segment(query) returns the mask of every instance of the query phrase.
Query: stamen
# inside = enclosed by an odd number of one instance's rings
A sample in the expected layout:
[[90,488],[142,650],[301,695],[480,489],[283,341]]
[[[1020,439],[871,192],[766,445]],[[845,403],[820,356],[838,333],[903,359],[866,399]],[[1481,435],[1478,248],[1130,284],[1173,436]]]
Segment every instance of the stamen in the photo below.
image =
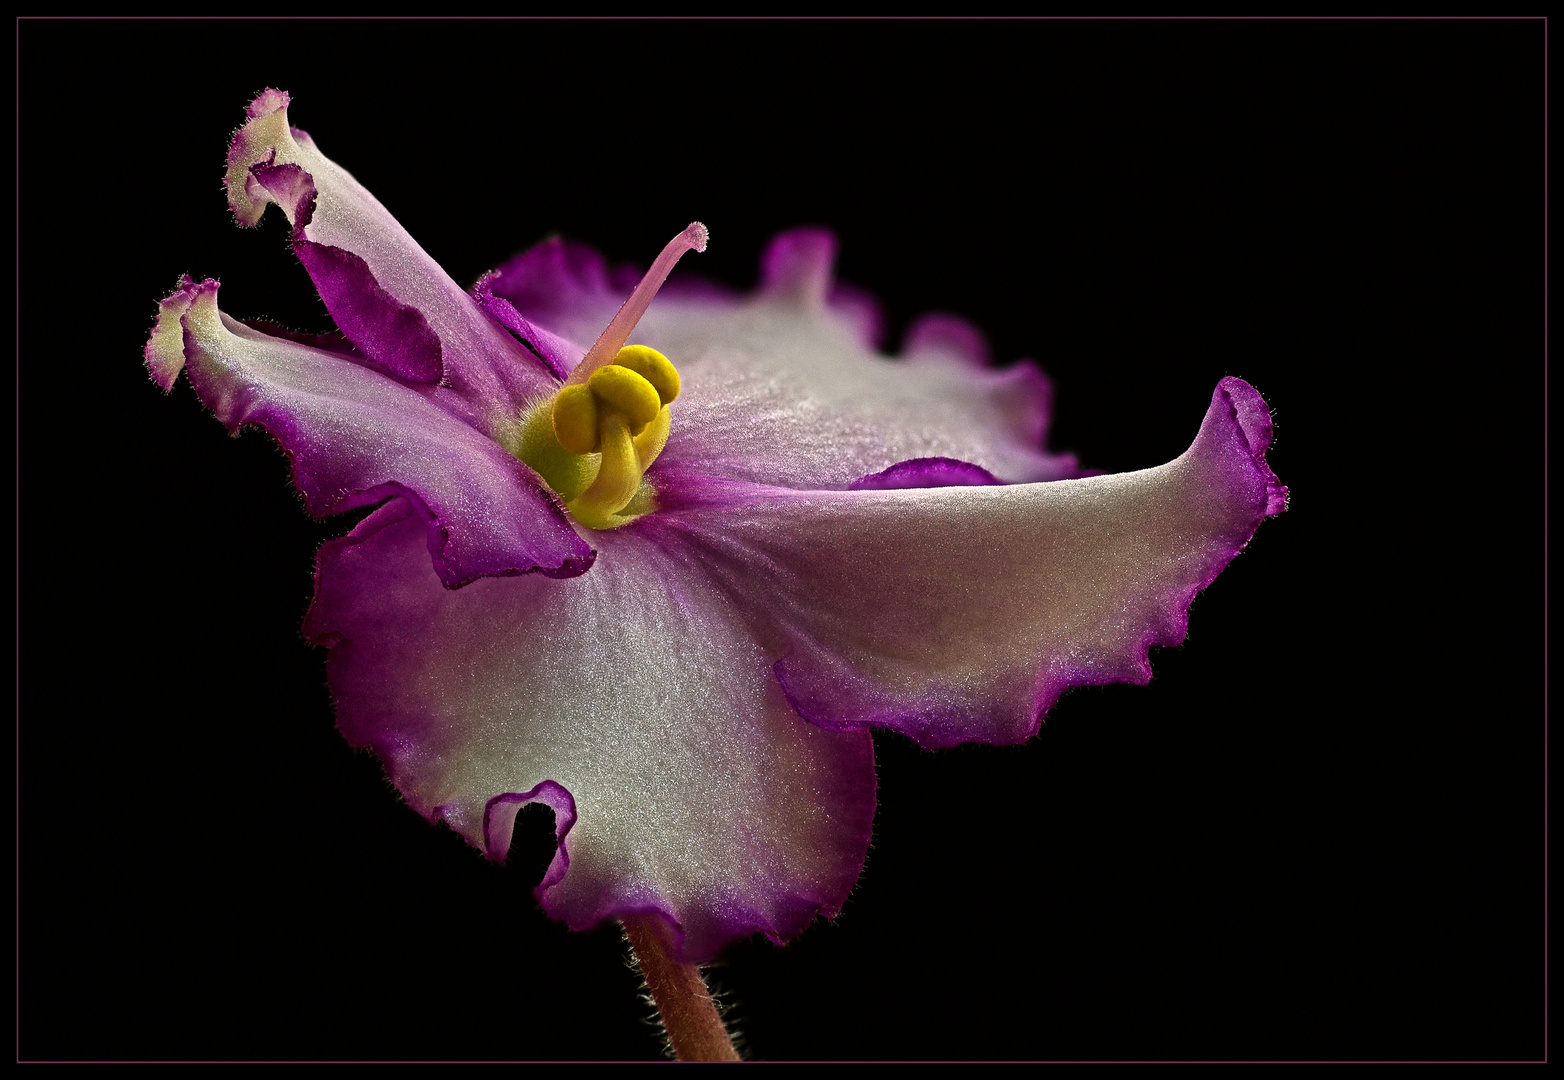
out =
[[595,530],[618,528],[655,509],[655,487],[643,477],[667,444],[671,428],[670,404],[679,397],[683,382],[671,360],[650,346],[623,344],[685,250],[705,251],[709,232],[696,221],[669,243],[562,387],[549,398],[533,402],[523,410],[518,438],[511,452],[532,468],[564,502],[578,523]]
[[623,523],[617,516],[635,496],[641,484],[642,473],[627,417],[616,412],[605,417],[601,429],[600,450],[602,457],[600,470],[592,485],[568,505],[578,521],[590,528],[607,529]]
[[613,362],[615,358],[678,260],[688,249],[702,252],[706,249],[709,234],[707,228],[699,222],[692,222],[684,231],[668,243],[618,312],[603,331],[566,381],[565,386],[579,385],[586,382],[595,371]]
[[671,429],[670,405],[680,394],[681,378],[669,359],[649,346],[623,346],[613,363],[600,368],[583,384],[563,386],[555,395],[530,405],[523,414],[520,436],[512,452],[535,470],[562,499],[580,524],[599,530],[619,527],[655,508],[655,490],[642,477],[665,448]]

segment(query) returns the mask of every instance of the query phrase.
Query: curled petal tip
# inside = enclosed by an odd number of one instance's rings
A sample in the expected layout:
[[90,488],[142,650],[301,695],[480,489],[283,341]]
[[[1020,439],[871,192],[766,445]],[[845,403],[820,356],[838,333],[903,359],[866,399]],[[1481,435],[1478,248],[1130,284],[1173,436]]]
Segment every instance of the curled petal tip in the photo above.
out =
[[1266,502],[1264,516],[1274,516],[1286,509],[1289,495],[1287,487],[1281,484],[1265,458],[1274,438],[1274,425],[1269,407],[1260,393],[1251,385],[1241,378],[1230,376],[1220,380],[1213,400],[1223,400],[1231,408],[1233,417],[1259,474],[1264,480],[1266,487]]
[[281,109],[286,109],[290,103],[290,95],[285,91],[273,88],[266,88],[258,94],[254,100],[247,106],[247,114],[251,119],[268,115]]
[[209,278],[197,283],[188,275],[182,275],[172,293],[160,303],[156,322],[143,351],[144,361],[152,378],[165,392],[170,391],[185,363],[183,316],[204,294],[217,295],[218,281]]

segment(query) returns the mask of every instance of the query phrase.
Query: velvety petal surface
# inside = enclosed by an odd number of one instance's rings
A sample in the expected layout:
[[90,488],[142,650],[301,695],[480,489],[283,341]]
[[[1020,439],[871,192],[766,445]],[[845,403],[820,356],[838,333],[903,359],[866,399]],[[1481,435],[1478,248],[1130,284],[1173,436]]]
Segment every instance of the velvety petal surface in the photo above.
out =
[[167,390],[183,369],[199,395],[231,431],[252,423],[272,433],[290,457],[297,485],[313,514],[324,515],[404,494],[417,506],[425,534],[425,558],[446,586],[454,588],[480,576],[541,572],[547,575],[577,575],[592,563],[592,553],[532,471],[447,409],[452,392],[444,388],[409,386],[379,372],[361,358],[267,335],[222,314],[217,307],[218,282],[186,282],[160,306],[159,318],[145,352],[152,376]]
[[1148,648],[1182,641],[1190,602],[1248,542],[1262,519],[1283,509],[1286,494],[1264,461],[1271,434],[1270,414],[1258,393],[1240,379],[1223,379],[1191,449],[1169,464],[1138,472],[1037,484],[809,493],[718,481],[671,467],[658,478],[664,506],[646,528],[667,548],[687,547],[723,589],[776,659],[776,677],[802,716],[829,729],[890,726],[933,748],[966,741],[1017,742],[1036,732],[1041,716],[1070,685],[1149,681]]
[[247,122],[236,132],[229,151],[227,181],[230,204],[240,224],[255,224],[268,203],[277,203],[293,226],[293,245],[338,327],[368,359],[401,379],[426,384],[442,383],[466,397],[487,426],[513,418],[522,403],[555,389],[555,380],[543,362],[487,316],[360,183],[320,152],[307,134],[288,125],[288,94],[268,89],[249,106]]
[[590,571],[573,579],[490,578],[448,591],[429,569],[420,521],[397,499],[320,553],[316,598],[304,630],[331,649],[328,671],[341,729],[352,744],[373,747],[410,805],[432,819],[442,819],[494,859],[506,857],[517,806],[539,800],[554,807],[563,842],[538,895],[547,912],[581,929],[626,912],[661,910],[682,927],[685,959],[707,960],[726,942],[759,930],[781,940],[799,932],[817,912],[835,913],[862,868],[874,807],[873,751],[866,732],[831,732],[798,720],[741,617],[680,547],[663,547],[637,524],[598,536],[599,559]]
[[[833,285],[834,238],[820,230],[800,230],[777,237],[762,259],[762,287],[748,298],[670,290],[652,305],[629,340],[657,348],[675,362],[683,381],[666,456],[714,477],[805,489],[838,489],[909,459],[944,458],[975,464],[1006,483],[1051,480],[1079,474],[1073,455],[1050,455],[1043,449],[1052,396],[1047,379],[1028,362],[999,371],[988,367],[980,333],[949,315],[916,324],[899,359],[885,358],[873,349],[876,316],[867,300]],[[591,341],[630,291],[594,252],[555,240],[523,254],[488,279],[488,289],[522,315],[570,340]]]

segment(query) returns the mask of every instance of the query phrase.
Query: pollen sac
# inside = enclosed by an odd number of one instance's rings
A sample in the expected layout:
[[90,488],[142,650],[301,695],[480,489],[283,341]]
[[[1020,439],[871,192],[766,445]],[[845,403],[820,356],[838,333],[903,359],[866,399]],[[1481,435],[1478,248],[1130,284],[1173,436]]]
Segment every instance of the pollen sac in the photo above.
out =
[[655,419],[662,406],[659,393],[652,383],[629,367],[618,366],[617,362],[595,371],[586,385],[603,408],[599,411],[616,410],[624,415],[633,434],[638,434]]
[[620,349],[612,365],[628,368],[646,379],[655,389],[662,405],[669,405],[678,397],[681,387],[681,380],[676,369],[666,356],[648,346],[630,345]]
[[597,452],[600,448],[599,413],[596,397],[588,385],[566,386],[557,396],[553,410],[553,426],[560,445],[571,454],[585,454]]
[[665,447],[671,423],[668,405],[680,394],[681,380],[673,364],[662,353],[645,346],[624,346],[612,363],[595,370],[586,382],[563,386],[553,399],[531,405],[522,420],[517,456],[540,474],[582,524],[594,529],[616,528],[653,508],[653,491],[642,476]]

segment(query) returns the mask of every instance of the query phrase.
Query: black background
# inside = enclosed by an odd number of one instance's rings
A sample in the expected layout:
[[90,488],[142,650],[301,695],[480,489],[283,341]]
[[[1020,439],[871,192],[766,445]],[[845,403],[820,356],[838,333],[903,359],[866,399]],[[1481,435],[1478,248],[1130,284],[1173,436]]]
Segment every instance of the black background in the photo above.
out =
[[691,218],[711,226],[713,245],[690,268],[747,288],[766,237],[800,223],[831,225],[843,240],[839,273],[885,301],[890,346],[917,312],[950,309],[986,328],[999,360],[1036,356],[1058,385],[1053,445],[1109,471],[1158,465],[1186,448],[1220,376],[1246,377],[1274,404],[1278,437],[1270,458],[1293,502],[1194,605],[1187,644],[1153,654],[1153,684],[1072,690],[1029,745],[929,753],[877,735],[881,803],[865,872],[841,916],[780,950],[759,939],[734,945],[714,973],[751,1054],[765,1058],[1540,1058],[1543,1047],[1543,23],[1539,22],[300,22],[236,21],[20,23],[19,1051],[22,1058],[646,1058],[660,1053],[616,931],[573,934],[544,917],[530,892],[549,854],[550,822],[530,819],[503,869],[401,805],[374,761],[335,734],[321,652],[300,638],[315,547],[352,523],[306,516],[278,451],[258,432],[231,441],[183,383],[165,399],[140,364],[156,303],[183,272],[222,278],[224,310],[316,330],[328,321],[274,211],[256,231],[234,228],[220,186],[228,135],[259,88],[291,91],[291,119],[361,180],[462,284],[556,229],[642,266]]

